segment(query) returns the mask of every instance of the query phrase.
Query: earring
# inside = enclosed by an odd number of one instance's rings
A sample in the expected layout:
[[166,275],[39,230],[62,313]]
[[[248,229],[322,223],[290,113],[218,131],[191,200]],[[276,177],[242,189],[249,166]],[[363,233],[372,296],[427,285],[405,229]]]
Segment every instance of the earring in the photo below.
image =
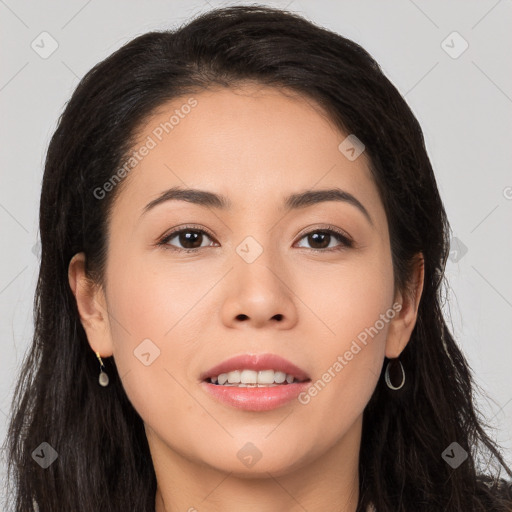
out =
[[100,356],[99,352],[96,352],[96,355],[99,361],[100,365],[99,384],[104,387],[106,387],[109,383],[109,378],[107,374],[103,371],[105,367]]
[[[402,388],[405,382],[405,372],[402,364],[400,360],[397,358],[389,361],[386,367],[385,374],[385,380],[386,384],[389,388],[393,390],[397,390]],[[390,372],[393,373],[394,381],[398,375],[397,372],[398,368],[401,373],[401,382],[398,386],[392,385],[390,377]]]

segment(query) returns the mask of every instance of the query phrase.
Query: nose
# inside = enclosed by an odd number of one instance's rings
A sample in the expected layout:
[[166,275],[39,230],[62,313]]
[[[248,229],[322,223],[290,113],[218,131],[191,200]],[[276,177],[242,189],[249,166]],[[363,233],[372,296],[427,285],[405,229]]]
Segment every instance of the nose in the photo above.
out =
[[293,292],[292,278],[282,265],[271,264],[271,258],[264,252],[256,261],[249,263],[242,260],[235,261],[233,270],[229,274],[224,285],[224,298],[221,308],[221,318],[225,325],[231,327],[239,327],[245,324],[245,327],[289,329],[293,328],[297,322],[297,305],[298,299]]

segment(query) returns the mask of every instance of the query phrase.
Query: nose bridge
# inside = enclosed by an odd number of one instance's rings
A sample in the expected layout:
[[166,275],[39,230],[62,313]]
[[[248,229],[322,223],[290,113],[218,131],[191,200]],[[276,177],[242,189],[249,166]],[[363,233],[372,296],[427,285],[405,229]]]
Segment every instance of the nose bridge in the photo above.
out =
[[285,271],[281,261],[281,254],[277,247],[275,247],[270,234],[260,230],[259,234],[245,236],[241,242],[235,248],[235,271],[237,278],[244,282],[248,279],[249,283],[244,284],[258,285],[265,289],[270,289],[282,286],[282,282],[286,277],[280,275]]
[[223,317],[225,322],[231,322],[242,319],[261,326],[272,319],[278,319],[283,326],[295,319],[295,307],[289,281],[285,268],[281,261],[281,254],[277,247],[273,246],[271,232],[267,233],[265,229],[259,229],[257,233],[245,236],[239,244],[235,246],[235,251],[233,255],[233,270],[230,277],[223,307]]

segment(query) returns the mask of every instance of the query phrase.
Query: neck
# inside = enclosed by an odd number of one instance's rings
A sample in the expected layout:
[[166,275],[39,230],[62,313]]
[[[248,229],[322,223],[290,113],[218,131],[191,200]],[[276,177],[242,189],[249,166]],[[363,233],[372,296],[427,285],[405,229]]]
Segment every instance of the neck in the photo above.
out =
[[312,455],[309,461],[301,461],[294,470],[263,472],[251,475],[220,471],[216,468],[184,457],[160,440],[152,430],[146,426],[147,434],[157,479],[157,491],[155,497],[155,512],[222,512],[302,512],[323,512],[327,510],[338,512],[356,512],[359,496],[359,477],[358,468],[362,418],[359,418],[339,441],[326,452],[317,456]]

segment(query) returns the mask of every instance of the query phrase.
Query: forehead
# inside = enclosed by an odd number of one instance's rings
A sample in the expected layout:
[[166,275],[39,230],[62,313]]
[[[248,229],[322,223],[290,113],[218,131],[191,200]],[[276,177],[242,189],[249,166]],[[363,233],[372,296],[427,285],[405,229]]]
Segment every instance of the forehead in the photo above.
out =
[[364,196],[370,203],[369,208],[379,208],[380,200],[368,166],[368,160],[364,152],[353,161],[342,151],[347,136],[338,129],[319,105],[312,100],[289,90],[257,85],[246,85],[235,88],[216,88],[177,98],[160,106],[139,129],[137,141],[131,151],[138,156],[136,163],[123,182],[119,208],[128,208],[139,217],[147,203],[167,189],[175,186],[210,190],[229,198],[232,210],[244,209],[249,204],[267,206],[275,203],[276,208],[282,207],[282,198],[299,191],[339,187],[355,196]]

